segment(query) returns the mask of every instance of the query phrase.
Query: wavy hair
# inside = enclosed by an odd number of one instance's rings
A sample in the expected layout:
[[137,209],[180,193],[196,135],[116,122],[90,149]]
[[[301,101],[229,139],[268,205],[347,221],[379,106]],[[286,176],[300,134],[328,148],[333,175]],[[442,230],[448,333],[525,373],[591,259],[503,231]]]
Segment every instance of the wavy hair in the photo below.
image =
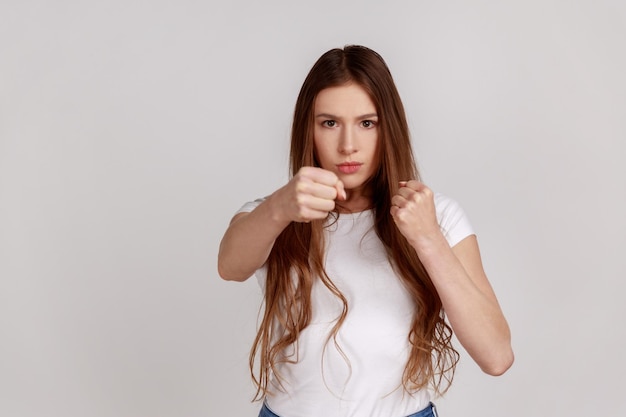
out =
[[[452,330],[445,320],[441,301],[431,280],[413,248],[399,231],[390,215],[391,199],[398,191],[400,181],[419,177],[411,145],[409,130],[403,105],[388,67],[380,55],[371,49],[355,45],[330,50],[322,55],[313,66],[303,83],[296,102],[291,135],[290,172],[293,177],[303,166],[320,166],[315,155],[313,135],[314,120],[313,109],[317,94],[326,88],[354,83],[362,87],[372,99],[378,115],[378,153],[379,167],[368,182],[375,218],[375,231],[386,249],[388,258],[414,301],[415,308],[410,331],[406,335],[411,347],[402,380],[403,388],[410,392],[430,387],[439,395],[449,388],[459,356],[451,344]],[[262,319],[250,354],[250,370],[257,389],[255,399],[259,399],[269,392],[271,375],[281,385],[281,377],[277,365],[281,362],[294,362],[298,360],[284,354],[286,348],[297,344],[300,332],[309,324],[311,317],[311,291],[314,280],[319,279],[343,304],[343,310],[333,327],[327,341],[334,340],[348,312],[349,304],[324,270],[324,219],[307,223],[292,222],[277,238],[266,263],[267,273]]]

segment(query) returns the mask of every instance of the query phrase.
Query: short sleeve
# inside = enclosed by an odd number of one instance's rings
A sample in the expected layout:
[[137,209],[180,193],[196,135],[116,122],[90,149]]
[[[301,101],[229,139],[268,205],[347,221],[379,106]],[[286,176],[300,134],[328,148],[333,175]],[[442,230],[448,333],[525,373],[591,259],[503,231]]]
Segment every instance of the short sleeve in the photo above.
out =
[[442,194],[436,193],[434,199],[437,218],[438,222],[443,233],[451,248],[452,247],[468,236],[475,234],[467,216],[461,206],[454,200]]
[[234,214],[237,214],[246,212],[250,212],[252,211],[262,203],[266,198],[265,196],[264,198],[260,198],[246,203]]

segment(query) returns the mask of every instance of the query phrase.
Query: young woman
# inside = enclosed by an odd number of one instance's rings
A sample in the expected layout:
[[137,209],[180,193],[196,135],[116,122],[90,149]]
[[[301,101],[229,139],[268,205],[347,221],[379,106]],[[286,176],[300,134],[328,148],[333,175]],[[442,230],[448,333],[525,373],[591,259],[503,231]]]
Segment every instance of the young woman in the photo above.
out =
[[403,106],[386,63],[377,53],[360,45],[330,50],[319,58],[304,81],[295,108],[291,145],[291,181],[267,197],[245,204],[232,220],[222,240],[218,258],[219,274],[226,280],[244,281],[255,274],[264,290],[264,313],[251,353],[250,364],[259,399],[265,399],[259,416],[302,417],[325,416],[392,417],[435,416],[430,393],[441,394],[449,387],[459,355],[451,344],[452,332],[485,373],[500,376],[513,362],[509,328],[482,266],[477,240],[462,209],[451,198],[435,193],[419,180]]

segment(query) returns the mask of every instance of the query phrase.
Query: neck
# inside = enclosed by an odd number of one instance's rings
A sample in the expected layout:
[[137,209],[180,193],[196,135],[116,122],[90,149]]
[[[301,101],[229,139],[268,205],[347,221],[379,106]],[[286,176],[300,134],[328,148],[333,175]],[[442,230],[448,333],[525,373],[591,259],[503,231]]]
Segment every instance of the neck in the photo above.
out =
[[369,194],[365,194],[362,190],[352,189],[354,190],[346,190],[347,199],[343,201],[336,201],[336,209],[338,213],[348,213],[361,212],[372,208],[373,204],[372,199]]

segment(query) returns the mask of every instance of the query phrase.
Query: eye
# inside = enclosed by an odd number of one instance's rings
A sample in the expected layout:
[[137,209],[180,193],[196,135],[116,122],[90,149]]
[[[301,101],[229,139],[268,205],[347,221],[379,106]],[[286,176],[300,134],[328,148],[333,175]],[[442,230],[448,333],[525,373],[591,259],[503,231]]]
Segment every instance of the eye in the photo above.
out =
[[328,127],[331,128],[336,126],[336,121],[334,120],[326,120],[322,122],[322,126]]
[[367,128],[371,128],[375,127],[375,122],[371,120],[365,120],[361,122],[362,127]]

